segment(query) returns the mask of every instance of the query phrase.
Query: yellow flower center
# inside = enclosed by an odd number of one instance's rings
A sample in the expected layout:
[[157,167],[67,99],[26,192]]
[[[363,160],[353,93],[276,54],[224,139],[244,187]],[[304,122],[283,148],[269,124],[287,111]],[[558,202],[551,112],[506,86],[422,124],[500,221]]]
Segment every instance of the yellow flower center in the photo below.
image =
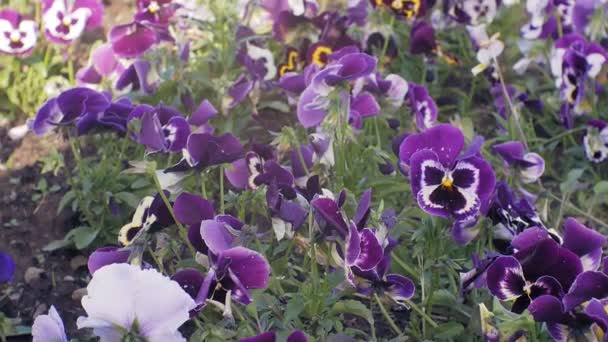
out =
[[451,189],[453,186],[453,180],[451,177],[447,176],[445,177],[444,177],[442,181],[441,186],[447,189]]
[[67,27],[69,27],[71,24],[71,19],[67,17],[64,17],[62,21],[62,24]]
[[320,46],[315,49],[315,50],[312,55],[312,61],[320,67],[321,67],[325,66],[326,62],[327,56],[328,55],[332,53],[332,49],[330,47],[324,46]]
[[160,7],[156,1],[152,1],[149,5],[148,7],[148,11],[152,14],[153,14],[157,13],[160,9]]
[[17,31],[12,31],[10,35],[10,39],[12,43],[16,43],[20,41],[21,37],[20,33]]

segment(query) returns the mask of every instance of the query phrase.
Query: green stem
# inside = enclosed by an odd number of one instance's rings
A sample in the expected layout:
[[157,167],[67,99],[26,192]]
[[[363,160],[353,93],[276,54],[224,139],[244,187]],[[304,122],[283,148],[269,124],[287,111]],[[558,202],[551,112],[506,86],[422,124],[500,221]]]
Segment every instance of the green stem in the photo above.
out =
[[202,172],[201,173],[201,193],[203,197],[203,198],[207,199],[206,182],[206,175],[204,171]]
[[[73,177],[72,173],[66,165],[66,174],[68,182],[73,190],[75,194],[79,207],[83,213],[89,225],[93,227],[95,221],[93,216],[88,207],[84,201],[84,197],[82,193],[76,183]],[[75,138],[72,134],[70,126],[67,130],[68,141],[71,149],[72,154],[76,163],[76,167],[78,170],[79,177],[82,181],[84,178],[82,168],[82,159],[80,154],[80,150],[77,143]]]
[[68,78],[71,85],[75,85],[74,66],[73,49],[73,45],[69,47],[68,52],[68,60],[69,58],[68,65]]
[[235,311],[237,315],[239,319],[239,320],[243,321],[247,323],[246,325],[247,329],[251,335],[255,335],[257,334],[254,328],[251,327],[252,323],[247,319],[245,317],[238,307],[236,305],[232,305],[232,309],[234,313]]
[[196,251],[190,242],[187,235],[187,230],[177,219],[175,213],[171,204],[165,193],[155,172],[150,172],[154,182],[157,190],[170,214],[173,219],[178,227],[178,233],[184,242],[187,246],[190,252],[193,257],[196,255]]
[[434,328],[438,328],[438,324],[428,315],[414,303],[410,300],[405,300],[405,303],[409,306],[421,316],[427,322]]
[[498,61],[495,56],[493,59],[500,82],[504,98],[506,99],[508,104],[510,108],[521,140],[527,150],[528,150],[528,146],[526,138],[522,127],[520,121],[520,117],[519,113],[517,109],[514,105],[508,92],[500,66]]
[[391,317],[381,301],[377,293],[374,293],[374,298],[379,306],[382,313],[395,333],[400,336],[404,334]]
[[416,271],[404,261],[399,257],[393,253],[392,256],[392,260],[393,260],[411,277],[412,277],[415,282],[419,282],[419,277]]

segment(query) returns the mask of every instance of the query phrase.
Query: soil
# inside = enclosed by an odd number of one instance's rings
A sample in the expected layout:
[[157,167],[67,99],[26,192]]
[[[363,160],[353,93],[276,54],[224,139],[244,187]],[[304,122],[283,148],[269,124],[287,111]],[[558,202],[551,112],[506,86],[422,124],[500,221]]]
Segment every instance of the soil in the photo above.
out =
[[[55,176],[49,173],[41,175],[42,164],[39,160],[50,152],[52,148],[64,149],[65,143],[61,137],[52,134],[41,138],[30,134],[18,142],[11,141],[7,136],[5,128],[0,128],[0,163],[8,162],[10,168],[0,172],[0,250],[12,255],[16,264],[16,271],[12,282],[0,285],[0,311],[20,325],[31,326],[34,317],[42,313],[46,313],[51,305],[55,306],[62,316],[72,337],[76,337],[74,323],[79,315],[83,314],[81,306],[75,303],[74,291],[86,286],[88,274],[86,267],[86,257],[76,250],[64,249],[48,253],[42,250],[49,242],[63,238],[74,225],[75,214],[65,211],[57,214],[57,206],[64,193],[68,190],[65,179],[62,175]],[[41,178],[45,178],[49,186],[58,185],[60,189],[44,194],[36,189]],[[31,341],[31,336],[10,337],[8,341]]]

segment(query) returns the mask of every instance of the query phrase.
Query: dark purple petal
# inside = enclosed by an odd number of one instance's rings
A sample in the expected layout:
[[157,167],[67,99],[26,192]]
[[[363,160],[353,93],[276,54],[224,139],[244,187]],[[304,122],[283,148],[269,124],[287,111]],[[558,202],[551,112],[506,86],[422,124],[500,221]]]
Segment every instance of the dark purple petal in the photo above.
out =
[[[580,257],[584,265],[586,270],[595,270],[599,266],[602,248],[606,242],[606,237],[602,234],[581,224],[575,219],[570,217],[565,220],[564,227],[563,246],[573,252]],[[591,253],[599,251],[601,253]]]
[[165,138],[163,133],[163,129],[156,113],[152,112],[147,112],[142,115],[141,121],[141,128],[138,140],[139,143],[145,145],[148,152],[153,153],[153,152],[166,151],[167,147],[165,145]]
[[8,253],[0,252],[0,283],[7,282],[11,281],[16,268],[15,263],[13,259]]
[[189,123],[196,126],[204,125],[205,124],[218,113],[217,109],[207,100],[203,100],[199,105],[196,110],[188,120]]
[[578,305],[583,303],[593,298],[602,299],[608,296],[608,276],[602,272],[589,271],[579,274],[578,276],[563,299],[563,303],[566,311],[569,311],[573,309]]
[[227,163],[233,162],[242,157],[244,151],[240,141],[233,135],[229,133],[219,136],[214,136],[208,133],[194,133],[189,136],[187,144],[187,155],[186,159],[191,166],[195,166],[200,168]]
[[35,118],[29,122],[30,129],[32,129],[36,135],[43,135],[54,127],[56,127],[52,123],[60,119],[62,114],[57,104],[56,98],[52,98],[43,104],[41,108],[37,112]]
[[399,156],[400,160],[404,162],[408,165],[410,164],[410,158],[417,152],[426,149],[430,150],[435,153],[440,163],[446,167],[451,167],[453,162],[460,153],[464,144],[464,137],[462,133],[459,129],[448,124],[441,124],[428,129],[422,133],[409,135],[400,145]]
[[492,294],[501,300],[511,300],[525,294],[524,288],[526,283],[521,265],[516,258],[509,256],[499,257],[487,270],[487,282],[488,288]]
[[157,33],[152,29],[138,22],[134,22],[126,24],[115,26],[110,32],[108,39],[112,46],[113,51],[117,56],[125,58],[135,58],[140,56],[158,42]]
[[230,101],[229,108],[233,108],[244,100],[253,88],[254,82],[250,80],[242,73],[235,81],[228,90],[228,94]]
[[186,192],[182,192],[175,200],[173,207],[177,220],[181,223],[187,225],[199,225],[204,220],[212,220],[215,214],[213,206],[211,202],[197,195]]
[[562,322],[566,316],[564,312],[564,308],[559,298],[549,295],[544,295],[534,299],[528,308],[530,313],[533,317],[535,321],[539,322],[554,323]]
[[357,207],[354,219],[357,228],[363,228],[366,226],[371,210],[371,199],[372,191],[373,190],[369,189],[364,192],[359,201]]
[[363,271],[367,271],[372,269],[383,259],[384,251],[380,242],[373,231],[368,228],[364,228],[360,233],[360,252],[358,257],[354,264]]
[[407,300],[413,297],[415,290],[415,286],[413,282],[408,278],[400,275],[394,274],[390,274],[386,276],[386,291],[395,301]]
[[350,106],[350,110],[355,112],[363,118],[367,117],[374,116],[380,113],[380,107],[378,103],[373,95],[367,92],[363,92],[351,98]]
[[263,255],[255,251],[242,247],[236,247],[222,252],[222,256],[231,260],[230,265],[230,269],[243,285],[246,289],[263,289],[268,286],[270,270],[269,265]]
[[347,225],[337,204],[333,199],[320,197],[311,201],[311,204],[317,213],[327,222],[329,226],[337,230],[343,236],[347,235],[348,230]]
[[275,342],[276,340],[276,336],[275,332],[271,331],[267,332],[265,332],[261,334],[255,336],[244,338],[237,341],[239,342]]
[[[204,278],[199,270],[191,268],[188,268],[177,271],[171,278],[171,280],[176,281],[184,291],[194,299],[196,299],[199,292],[204,281]],[[197,314],[197,312],[201,310],[204,305],[200,302],[199,305],[190,311],[190,318]]]
[[601,301],[597,299],[592,299],[585,308],[585,312],[603,331],[605,337],[608,331],[608,314],[605,308],[605,304]]
[[91,275],[96,271],[101,268],[108,265],[118,263],[127,263],[131,253],[129,250],[121,249],[117,247],[103,247],[96,250],[89,256],[87,264],[89,272]]
[[429,54],[434,53],[437,47],[437,43],[435,39],[435,31],[432,26],[428,23],[424,21],[418,21],[414,23],[411,29],[410,36],[410,53],[415,54]]
[[493,146],[493,150],[499,154],[510,166],[522,160],[525,153],[525,149],[522,143],[515,141],[511,141],[499,144]]
[[232,186],[238,189],[246,189],[249,185],[249,180],[250,174],[245,157],[238,160],[232,163],[230,167],[225,168],[225,173],[226,177]]
[[525,250],[534,247],[538,243],[548,238],[549,236],[547,230],[543,228],[537,227],[533,227],[526,229],[521,233],[516,236],[511,242],[511,244],[515,249],[520,250]]
[[235,237],[225,228],[224,224],[215,220],[203,220],[200,225],[200,235],[210,251],[216,255],[222,253],[222,252],[231,248],[235,239]]
[[116,82],[116,89],[121,90],[131,85],[131,91],[136,91],[141,90],[145,94],[152,94],[156,88],[156,84],[152,83],[148,80],[151,67],[151,65],[148,61],[142,60],[138,60],[133,63],[125,70],[121,74]]

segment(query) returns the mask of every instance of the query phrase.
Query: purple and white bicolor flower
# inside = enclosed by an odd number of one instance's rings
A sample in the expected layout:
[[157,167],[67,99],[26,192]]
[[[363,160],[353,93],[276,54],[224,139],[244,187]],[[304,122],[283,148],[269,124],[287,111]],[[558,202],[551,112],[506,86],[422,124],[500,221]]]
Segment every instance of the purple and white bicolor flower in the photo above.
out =
[[522,267],[517,258],[510,256],[503,256],[495,260],[487,270],[486,279],[488,288],[492,294],[502,301],[514,301],[510,311],[520,314],[527,308],[534,299],[542,295],[551,295],[560,298],[563,296],[563,290],[558,280],[550,276],[541,276],[533,282],[526,281]]
[[460,221],[477,215],[480,209],[489,199],[494,188],[495,180],[494,173],[489,163],[480,156],[478,151],[480,146],[475,146],[461,155],[464,144],[464,137],[461,131],[457,128],[447,124],[443,124],[433,127],[421,133],[409,135],[401,144],[399,154],[400,161],[409,166],[412,192],[421,208],[429,214],[444,217],[452,217]]
[[608,122],[596,119],[588,120],[587,126],[588,126],[583,140],[586,158],[595,163],[600,163],[608,157]]
[[63,321],[59,314],[54,306],[51,306],[47,314],[41,314],[36,317],[32,326],[32,331],[31,333],[33,338],[32,342],[67,342],[69,341],[66,334]]
[[517,141],[511,141],[499,144],[493,146],[493,150],[499,154],[508,166],[518,166],[520,178],[523,183],[530,183],[534,182],[540,178],[544,172],[545,168],[545,163],[543,158],[539,155],[537,153],[531,152],[526,153],[524,145]]
[[200,234],[208,249],[208,254],[211,266],[196,297],[196,304],[203,304],[209,299],[224,302],[229,297],[247,306],[251,301],[250,289],[263,289],[268,286],[270,270],[269,265],[264,256],[257,252],[237,245],[237,237],[230,227],[216,220],[203,220],[200,227]]
[[30,55],[36,45],[37,39],[37,25],[35,21],[23,17],[19,12],[9,9],[0,10],[0,52],[5,54],[22,57],[26,57]]
[[141,105],[135,108],[131,113],[129,117],[129,121],[138,118],[141,122],[141,128],[137,139],[139,143],[145,145],[148,153],[165,152],[179,152],[186,147],[187,140],[190,134],[190,126],[184,117],[175,109],[161,104],[154,108],[148,105]]
[[437,105],[431,97],[426,87],[410,82],[408,94],[408,104],[414,115],[417,128],[421,131],[432,127],[437,119],[438,113]]
[[177,7],[173,0],[137,0],[137,12],[134,17],[136,21],[143,22],[149,22],[158,25],[168,25],[170,19],[176,11]]
[[[327,115],[332,103],[331,95],[342,82],[354,82],[359,78],[368,76],[375,70],[377,61],[374,57],[357,51],[351,48],[345,48],[332,54],[328,58],[330,63],[307,80],[307,85],[300,97],[297,107],[297,115],[300,122],[306,128],[317,126],[322,123]],[[380,109],[374,97],[366,92],[358,94],[345,94],[341,96],[336,96],[335,101],[350,101],[350,118],[357,122],[361,118],[378,114]]]
[[586,109],[582,107],[583,100],[585,95],[585,81],[586,77],[594,79],[599,73],[606,62],[608,56],[603,48],[599,44],[593,43],[588,43],[583,36],[576,34],[571,34],[561,37],[555,44],[555,49],[550,57],[551,70],[556,79],[556,85],[560,90],[560,96],[563,103],[560,112],[562,121],[566,127],[571,128],[573,124],[573,115],[581,115],[585,113]]
[[602,250],[605,245],[607,240],[606,236],[582,224],[572,217],[568,217],[564,222],[562,246],[573,252],[580,257],[584,271],[593,271],[598,269],[600,265],[602,256]]
[[[351,221],[349,225],[349,234],[346,242],[345,265],[346,277],[350,284],[356,287],[359,292],[369,295],[374,287],[383,287],[388,295],[397,301],[409,300],[413,296],[415,289],[415,285],[409,278],[396,274],[385,274],[390,264],[390,253],[396,243],[387,237],[382,235],[380,230],[369,228],[357,229],[355,223]],[[374,284],[371,286],[362,286],[355,276],[366,280]]]
[[102,341],[114,341],[121,340],[127,336],[144,338],[152,342],[177,342],[186,341],[177,329],[190,318],[189,311],[196,307],[195,301],[182,289],[178,283],[169,279],[154,269],[143,269],[133,265],[120,263],[106,266],[96,271],[87,287],[87,294],[82,299],[82,305],[87,314],[78,318],[77,323],[78,328],[92,328],[95,335],[100,337]]
[[76,0],[72,1],[64,0],[43,0],[43,20],[45,28],[45,34],[50,41],[61,44],[69,44],[73,41],[81,36],[83,32],[94,29],[102,25],[104,12],[104,7],[100,0]]

